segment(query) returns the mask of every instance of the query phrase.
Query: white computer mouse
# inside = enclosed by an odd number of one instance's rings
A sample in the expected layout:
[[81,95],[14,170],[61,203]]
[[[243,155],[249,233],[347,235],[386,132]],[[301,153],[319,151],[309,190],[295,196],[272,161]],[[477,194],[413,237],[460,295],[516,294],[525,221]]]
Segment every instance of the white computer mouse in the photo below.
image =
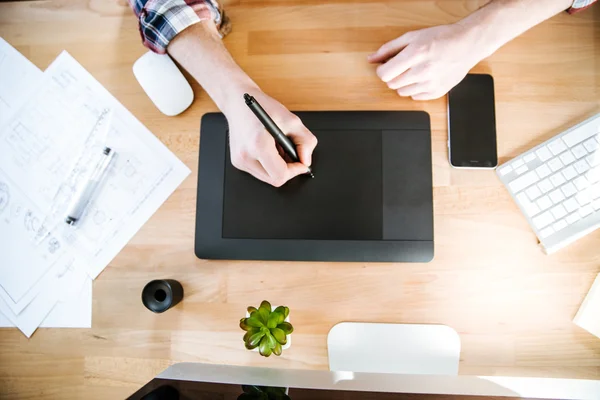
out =
[[134,63],[133,68],[133,73],[145,92],[158,109],[167,116],[172,116],[180,114],[190,106],[194,99],[192,88],[176,65],[167,54],[162,55],[149,51]]

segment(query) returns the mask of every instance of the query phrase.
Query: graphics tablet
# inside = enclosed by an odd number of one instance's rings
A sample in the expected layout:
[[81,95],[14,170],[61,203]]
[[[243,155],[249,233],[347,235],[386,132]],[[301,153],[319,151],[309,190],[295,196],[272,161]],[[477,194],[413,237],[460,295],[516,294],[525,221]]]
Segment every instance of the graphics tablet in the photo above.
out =
[[279,188],[272,187],[233,167],[229,157],[227,123],[224,115],[215,113],[203,115],[201,125],[195,247],[196,256],[203,259],[387,262],[427,262],[433,258],[433,217],[431,139],[429,117],[424,111],[391,111],[381,112],[345,111],[341,112],[300,112],[296,113],[319,140],[313,156],[312,168],[316,178],[300,175]]

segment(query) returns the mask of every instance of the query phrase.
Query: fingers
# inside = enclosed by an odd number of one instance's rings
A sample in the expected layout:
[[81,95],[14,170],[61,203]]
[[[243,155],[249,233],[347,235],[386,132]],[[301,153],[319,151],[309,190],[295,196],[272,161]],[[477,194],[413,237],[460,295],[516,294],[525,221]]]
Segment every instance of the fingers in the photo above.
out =
[[391,59],[377,68],[376,72],[381,80],[387,83],[407,71],[412,65],[413,61],[409,54],[405,52],[401,52],[395,56]]
[[317,139],[304,125],[300,124],[291,132],[286,135],[295,143],[296,147],[300,161],[305,167],[305,173],[306,171],[306,167],[312,165],[312,154],[318,143]]
[[280,155],[273,139],[269,137],[271,143],[267,146],[263,146],[258,158],[258,160],[270,178],[270,183],[277,188],[281,186],[290,179],[288,176],[288,165]]
[[421,83],[414,83],[416,84],[411,84],[401,88],[397,90],[398,95],[402,96],[403,97],[410,97],[426,93],[428,88],[423,84]]
[[409,44],[410,32],[397,38],[382,45],[376,52],[372,54],[367,57],[368,61],[372,63],[379,63],[384,62],[388,60],[399,52],[405,47]]
[[419,80],[419,74],[415,73],[414,68],[412,68],[387,82],[387,84],[390,89],[397,90],[404,87],[417,83]]

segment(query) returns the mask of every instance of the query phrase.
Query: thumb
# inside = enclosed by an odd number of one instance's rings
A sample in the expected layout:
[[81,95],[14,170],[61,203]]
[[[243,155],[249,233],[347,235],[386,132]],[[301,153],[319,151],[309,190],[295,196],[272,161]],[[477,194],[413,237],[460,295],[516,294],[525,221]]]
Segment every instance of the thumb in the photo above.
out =
[[296,146],[296,147],[300,161],[305,167],[312,165],[312,154],[317,145],[318,141],[316,137],[303,125],[288,134],[292,141]]
[[398,53],[407,46],[410,42],[410,32],[409,32],[397,38],[382,45],[375,53],[371,54],[367,57],[368,61],[372,63],[381,63],[386,61]]

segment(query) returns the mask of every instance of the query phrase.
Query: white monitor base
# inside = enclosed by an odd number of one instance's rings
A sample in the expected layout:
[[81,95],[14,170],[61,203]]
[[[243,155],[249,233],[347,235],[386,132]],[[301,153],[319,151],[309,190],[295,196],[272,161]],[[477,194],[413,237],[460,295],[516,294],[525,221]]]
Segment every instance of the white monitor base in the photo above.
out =
[[417,374],[436,375],[458,375],[460,352],[460,340],[456,331],[448,326],[439,325],[396,324],[343,322],[333,326],[328,335],[328,345],[329,365],[330,371],[345,371],[375,373]]

